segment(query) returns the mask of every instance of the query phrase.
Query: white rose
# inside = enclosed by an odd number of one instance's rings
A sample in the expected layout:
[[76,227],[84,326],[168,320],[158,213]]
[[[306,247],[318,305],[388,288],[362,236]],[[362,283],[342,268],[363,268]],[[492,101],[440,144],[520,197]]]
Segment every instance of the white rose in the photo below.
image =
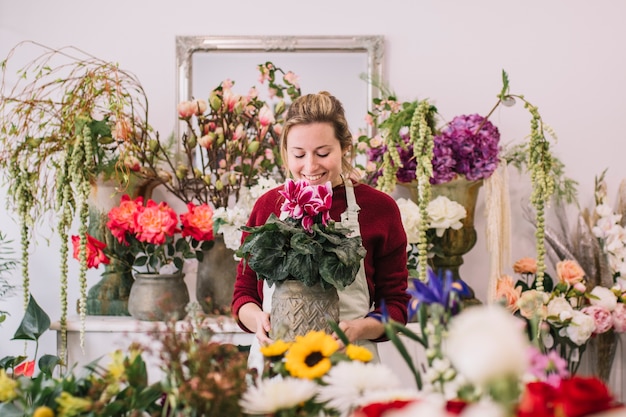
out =
[[592,317],[577,310],[573,310],[573,315],[571,323],[566,328],[566,333],[572,342],[579,346],[584,344],[591,336],[595,328],[595,323]]
[[401,198],[396,201],[400,211],[402,221],[407,237],[407,241],[409,244],[418,243],[419,239],[419,230],[420,218],[419,207],[412,200]]
[[500,305],[488,305],[468,308],[452,319],[447,339],[444,343],[444,351],[457,370],[471,382],[482,386],[501,377],[521,376],[527,368],[528,362],[528,351],[530,344],[526,335],[523,321],[510,314],[510,312]]
[[590,297],[590,301],[591,305],[597,305],[602,307],[610,311],[614,310],[617,304],[617,298],[615,294],[608,288],[600,286],[595,286],[597,287],[593,288],[590,294],[595,297]]
[[463,224],[459,221],[467,216],[466,210],[462,205],[443,196],[439,196],[430,202],[427,208],[427,210],[429,217],[430,228],[436,229],[437,236],[441,237],[447,228],[451,228],[457,230],[461,228]]
[[563,321],[570,317],[573,309],[570,303],[563,297],[556,297],[549,302],[547,306],[547,313],[548,317],[559,317],[559,320]]

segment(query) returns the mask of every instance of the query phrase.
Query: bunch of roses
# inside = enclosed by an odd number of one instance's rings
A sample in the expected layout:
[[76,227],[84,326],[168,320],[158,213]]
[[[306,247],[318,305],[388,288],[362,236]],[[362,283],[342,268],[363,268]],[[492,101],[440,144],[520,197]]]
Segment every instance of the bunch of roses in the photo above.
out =
[[178,215],[166,202],[157,203],[150,198],[144,206],[142,196],[132,200],[128,195],[124,195],[119,205],[111,209],[108,214],[109,219],[107,226],[115,238],[130,251],[134,258],[134,267],[145,267],[147,273],[172,273],[183,268],[184,259],[202,258],[202,251],[210,248],[213,238],[213,210],[209,205],[204,204],[197,206],[193,203],[187,203],[188,212],[180,215],[181,229],[178,225]]
[[504,301],[508,309],[530,321],[534,319],[548,324],[550,331],[542,333],[542,343],[548,349],[558,349],[561,354],[566,354],[572,370],[576,369],[580,354],[591,337],[611,331],[622,332],[626,331],[626,286],[619,282],[611,288],[597,286],[589,290],[585,283],[585,272],[575,260],[566,260],[556,263],[557,282],[553,284],[551,278],[544,281],[544,291],[537,290],[535,286],[536,261],[531,258],[522,258],[516,262],[513,268],[515,272],[521,275],[522,279],[514,283],[513,278],[504,274],[498,281],[496,296]]
[[[213,240],[213,209],[206,204],[198,206],[192,203],[187,204],[188,212],[180,215],[181,229],[178,224],[178,214],[166,203],[149,200],[144,207],[142,196],[132,201],[128,195],[124,195],[119,205],[111,209],[108,215],[109,219],[107,226],[112,235],[121,245],[109,249],[105,243],[86,233],[86,254],[88,268],[96,268],[101,264],[109,264],[112,257],[124,262],[128,254],[132,255],[133,267],[143,267],[148,272],[173,273],[182,268],[185,259],[202,258],[202,251],[209,249]],[[80,236],[74,235],[72,239],[74,258],[79,259],[80,253]]]

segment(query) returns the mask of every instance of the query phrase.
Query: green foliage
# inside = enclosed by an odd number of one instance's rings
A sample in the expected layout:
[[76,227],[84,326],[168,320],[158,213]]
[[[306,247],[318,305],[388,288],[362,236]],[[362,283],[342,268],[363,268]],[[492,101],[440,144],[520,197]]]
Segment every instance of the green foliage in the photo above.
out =
[[50,327],[50,319],[46,312],[42,309],[31,295],[25,314],[20,324],[13,337],[14,340],[28,340],[37,341],[42,334]]
[[324,289],[334,287],[341,290],[353,282],[365,252],[361,245],[361,236],[345,237],[349,230],[338,226],[333,222],[325,227],[315,223],[310,234],[299,226],[299,220],[288,218],[282,222],[276,215],[272,214],[264,225],[256,227],[242,227],[244,231],[250,232],[236,254],[246,260],[248,266],[256,272],[258,278],[266,280],[270,286],[277,282],[295,278],[310,286],[320,283]]

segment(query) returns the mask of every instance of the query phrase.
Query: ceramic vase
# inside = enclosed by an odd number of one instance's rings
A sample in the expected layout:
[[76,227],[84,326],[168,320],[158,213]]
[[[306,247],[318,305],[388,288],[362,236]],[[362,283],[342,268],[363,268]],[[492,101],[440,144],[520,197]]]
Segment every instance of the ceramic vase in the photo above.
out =
[[128,309],[132,317],[139,320],[148,321],[157,321],[180,320],[186,316],[186,307],[190,300],[189,293],[185,282],[183,273],[180,272],[175,274],[159,274],[135,273],[135,280],[131,288],[128,303]]
[[304,335],[312,330],[323,331],[330,334],[332,330],[328,320],[339,321],[339,297],[336,288],[325,289],[319,284],[310,287],[297,280],[286,280],[275,284],[275,288],[272,298],[270,318],[271,322],[270,337],[274,340],[294,341],[297,335]]
[[196,298],[205,313],[212,314],[228,314],[230,311],[237,271],[238,262],[234,258],[234,251],[226,247],[222,234],[215,237],[213,248],[204,252],[203,261],[198,263],[196,287]]

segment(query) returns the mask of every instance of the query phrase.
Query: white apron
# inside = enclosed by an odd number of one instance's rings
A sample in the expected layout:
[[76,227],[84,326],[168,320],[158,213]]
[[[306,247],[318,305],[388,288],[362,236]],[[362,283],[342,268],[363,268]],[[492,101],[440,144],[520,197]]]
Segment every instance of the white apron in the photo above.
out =
[[[367,313],[371,311],[369,293],[363,260],[361,260],[361,265],[354,282],[343,290],[338,291],[340,307],[340,320],[350,320],[365,317]],[[356,201],[353,185],[350,180],[344,181],[346,188],[347,209],[341,216],[341,226],[352,230],[351,236],[360,236],[360,228],[358,220],[358,215],[360,208]],[[248,367],[262,370],[264,366],[264,358],[260,351],[260,345],[258,340],[255,336],[251,345],[248,361]],[[266,281],[263,285],[263,311],[267,312],[271,312],[271,303],[274,287],[269,287]],[[368,340],[357,340],[354,344],[368,348],[374,355],[372,362],[379,362],[378,352],[376,344]]]

